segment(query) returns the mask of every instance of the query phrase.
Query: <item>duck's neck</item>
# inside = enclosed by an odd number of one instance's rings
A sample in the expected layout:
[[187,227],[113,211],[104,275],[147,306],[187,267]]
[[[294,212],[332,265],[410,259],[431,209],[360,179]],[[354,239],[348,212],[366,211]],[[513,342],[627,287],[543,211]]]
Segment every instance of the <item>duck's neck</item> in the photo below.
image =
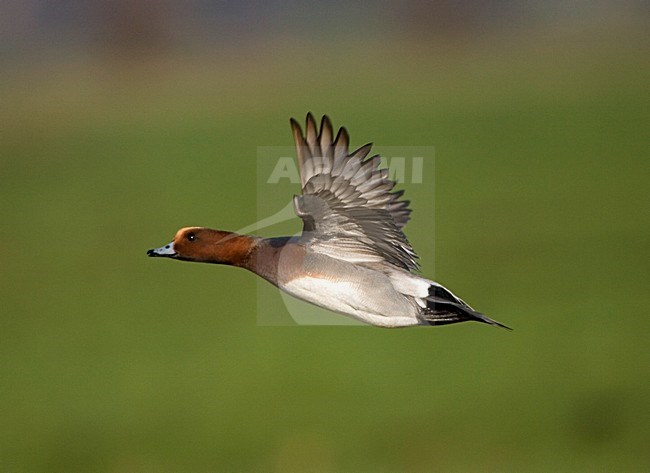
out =
[[284,254],[285,248],[291,237],[264,238],[248,235],[240,235],[235,233],[217,230],[209,230],[211,243],[194,261],[230,265],[244,268],[255,273],[273,284],[277,286],[278,282],[278,272],[282,256],[291,260],[291,255]]
[[254,237],[254,243],[252,249],[240,266],[253,272],[275,285],[278,286],[278,273],[281,262],[281,256],[285,248],[291,237],[280,237],[263,239]]

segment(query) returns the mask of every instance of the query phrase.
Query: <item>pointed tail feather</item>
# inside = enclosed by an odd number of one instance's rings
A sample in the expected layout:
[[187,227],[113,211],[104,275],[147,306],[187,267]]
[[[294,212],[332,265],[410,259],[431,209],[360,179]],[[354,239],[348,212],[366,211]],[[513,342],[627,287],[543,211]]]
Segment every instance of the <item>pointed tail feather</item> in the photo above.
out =
[[476,312],[474,312],[475,319],[472,320],[474,320],[495,326],[503,328],[507,330],[512,331],[513,329],[508,326],[492,319],[483,314]]
[[429,305],[429,300],[427,300],[428,306],[423,311],[422,316],[426,322],[432,325],[443,325],[469,321],[476,321],[503,328],[509,330],[513,329],[480,313],[448,302],[438,303],[433,303]]

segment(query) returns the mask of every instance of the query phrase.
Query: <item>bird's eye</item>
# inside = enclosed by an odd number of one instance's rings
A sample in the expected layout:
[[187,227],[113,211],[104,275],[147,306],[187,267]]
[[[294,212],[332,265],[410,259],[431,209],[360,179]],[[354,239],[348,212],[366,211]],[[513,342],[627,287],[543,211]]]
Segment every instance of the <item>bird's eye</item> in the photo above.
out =
[[195,241],[196,237],[195,233],[194,233],[191,232],[186,235],[187,240],[191,241]]

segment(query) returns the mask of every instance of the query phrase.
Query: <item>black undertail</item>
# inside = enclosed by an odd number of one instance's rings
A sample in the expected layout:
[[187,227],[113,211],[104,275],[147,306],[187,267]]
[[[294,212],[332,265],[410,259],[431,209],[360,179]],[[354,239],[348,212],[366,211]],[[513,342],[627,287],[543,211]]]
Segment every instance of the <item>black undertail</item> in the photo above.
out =
[[504,328],[508,330],[512,330],[511,328],[492,319],[474,310],[463,301],[452,294],[441,286],[432,285],[429,289],[429,297],[426,298],[426,306],[423,310],[421,316],[430,325],[444,325],[458,323],[468,321],[476,321]]

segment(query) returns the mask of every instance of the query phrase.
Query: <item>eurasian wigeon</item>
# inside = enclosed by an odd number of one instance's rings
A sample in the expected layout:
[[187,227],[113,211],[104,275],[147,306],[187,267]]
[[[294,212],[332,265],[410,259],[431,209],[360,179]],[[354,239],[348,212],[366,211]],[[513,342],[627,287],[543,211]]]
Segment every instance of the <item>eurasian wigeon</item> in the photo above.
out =
[[402,230],[410,218],[409,200],[402,200],[403,191],[392,192],[395,182],[388,178],[388,170],[380,167],[380,156],[367,157],[372,146],[368,144],[350,153],[348,132],[342,127],[334,137],[332,124],[327,116],[323,116],[319,132],[312,114],[307,114],[305,134],[294,118],[290,121],[296,146],[303,195],[293,197],[294,212],[303,220],[303,233],[298,237],[264,238],[199,227],[181,228],[170,244],[146,252],[151,257],[165,257],[179,260],[231,265],[248,269],[294,297],[373,325],[384,327],[401,327],[417,325],[440,325],[468,321],[476,321],[509,328],[476,311],[441,285],[418,275],[417,257]]

